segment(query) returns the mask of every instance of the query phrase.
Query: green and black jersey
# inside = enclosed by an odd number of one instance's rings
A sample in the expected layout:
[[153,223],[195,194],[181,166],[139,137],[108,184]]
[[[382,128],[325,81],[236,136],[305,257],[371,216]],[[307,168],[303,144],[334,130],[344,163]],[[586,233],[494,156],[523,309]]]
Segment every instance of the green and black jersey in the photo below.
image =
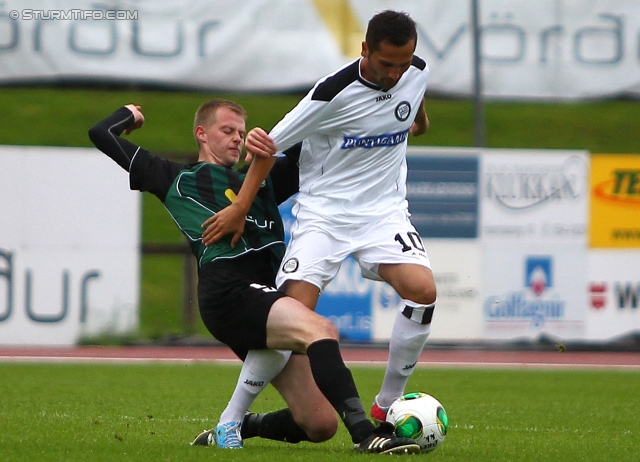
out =
[[232,258],[250,251],[270,247],[279,264],[284,254],[284,231],[282,221],[278,210],[273,187],[269,178],[263,183],[247,215],[244,233],[234,248],[230,246],[231,234],[208,248],[202,244],[202,223],[213,214],[231,204],[240,188],[245,176],[235,170],[207,163],[199,163],[191,168],[181,171],[173,182],[167,193],[164,204],[178,226],[188,239],[194,254],[198,259],[200,266],[217,258]]
[[187,238],[200,266],[217,259],[232,258],[255,251],[269,248],[274,268],[278,267],[285,250],[283,225],[277,206],[298,190],[298,167],[299,145],[279,158],[255,198],[247,216],[243,236],[233,249],[230,244],[231,235],[208,248],[202,242],[202,223],[212,215],[231,204],[240,189],[246,172],[204,162],[187,165],[160,158],[119,136],[128,127],[134,123],[132,112],[123,107],[90,129],[89,136],[97,147],[129,172],[131,189],[153,193],[162,201],[180,229]]

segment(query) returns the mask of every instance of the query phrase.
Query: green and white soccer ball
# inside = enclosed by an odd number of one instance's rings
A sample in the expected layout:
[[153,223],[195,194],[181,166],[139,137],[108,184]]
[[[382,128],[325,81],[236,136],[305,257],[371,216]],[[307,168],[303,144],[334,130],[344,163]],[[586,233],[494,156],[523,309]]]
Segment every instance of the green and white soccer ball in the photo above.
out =
[[396,436],[415,439],[424,452],[431,452],[443,443],[448,430],[448,418],[445,409],[437,399],[427,393],[415,392],[406,394],[392,403],[388,411],[386,420],[394,425]]

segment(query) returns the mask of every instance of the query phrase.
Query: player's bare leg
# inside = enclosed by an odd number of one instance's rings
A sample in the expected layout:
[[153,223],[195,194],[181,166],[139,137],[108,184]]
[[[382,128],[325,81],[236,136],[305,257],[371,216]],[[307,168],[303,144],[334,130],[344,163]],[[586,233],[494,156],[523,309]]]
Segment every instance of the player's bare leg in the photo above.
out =
[[311,310],[315,310],[320,295],[320,291],[318,287],[308,282],[300,280],[287,280],[281,289],[291,297],[297,300]]
[[[356,451],[374,453],[419,453],[420,447],[412,440],[395,436],[393,425],[386,423],[376,427],[367,418],[350,370],[346,367],[340,353],[337,328],[327,319],[315,313],[290,296],[278,299],[272,306],[267,321],[267,347],[277,349],[289,349],[299,353],[306,353],[311,374],[315,383],[326,399],[337,412],[350,434]],[[292,366],[298,365],[300,371],[306,371],[306,366],[302,367],[303,363],[294,362]]]
[[304,431],[310,441],[315,442],[325,441],[334,436],[338,428],[338,419],[335,411],[327,399],[320,391],[315,382],[309,366],[309,361],[307,355],[292,355],[285,367],[272,383],[285,400],[295,421]]

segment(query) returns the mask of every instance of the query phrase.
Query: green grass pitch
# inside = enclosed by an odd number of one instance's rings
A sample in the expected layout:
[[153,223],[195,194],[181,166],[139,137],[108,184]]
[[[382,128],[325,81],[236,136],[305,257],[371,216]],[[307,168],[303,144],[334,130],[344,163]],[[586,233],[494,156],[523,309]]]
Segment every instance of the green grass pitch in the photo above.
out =
[[[303,443],[295,445],[256,439],[246,440],[244,450],[226,450],[190,446],[189,442],[201,429],[212,427],[231,394],[239,369],[238,365],[186,364],[65,364],[5,363],[0,365],[0,461],[106,461],[230,461],[234,460],[323,462],[331,458],[343,460],[367,460],[382,456],[354,454],[348,434],[342,426],[334,439],[322,444]],[[635,461],[640,453],[640,401],[637,395],[640,376],[638,371],[432,368],[418,368],[410,379],[409,390],[430,392],[442,402],[449,414],[450,428],[444,445],[431,453],[408,457],[412,460],[449,461]],[[382,378],[383,370],[378,368],[352,368],[365,405],[371,402]],[[275,410],[283,406],[283,400],[269,387],[254,404],[253,411]]]
[[[250,460],[323,462],[331,458],[343,460],[367,460],[382,456],[354,454],[348,434],[342,426],[337,437],[326,443],[292,445],[254,439],[247,441],[245,451],[231,451],[190,447],[188,443],[200,430],[213,426],[230,396],[240,368],[207,364],[176,365],[0,364],[0,461],[92,462],[143,461],[164,462]],[[640,452],[639,371],[499,369],[492,370],[420,368],[412,375],[408,391],[426,391],[437,397],[447,409],[451,426],[444,445],[432,453],[409,457],[413,461],[567,461],[636,461]],[[194,153],[195,145],[191,131],[193,113],[200,103],[215,96],[226,96],[243,104],[249,112],[248,128],[259,125],[269,128],[297,102],[301,95],[217,95],[202,93],[7,87],[0,89],[0,145],[91,146],[86,129],[122,104],[141,103],[147,117],[146,127],[131,138],[153,151]],[[485,106],[487,146],[497,148],[542,148],[583,149],[604,153],[640,153],[640,100],[569,103],[564,104],[491,102]],[[138,336],[153,337],[181,330],[181,257],[145,256],[142,263],[141,326]],[[472,102],[428,98],[427,105],[431,121],[430,134],[410,142],[435,146],[471,146],[473,142]],[[181,236],[157,199],[144,195],[142,242],[181,242]],[[366,406],[372,401],[384,374],[381,368],[353,368],[353,373]],[[256,401],[253,411],[266,411],[280,408],[284,403],[270,387]]]

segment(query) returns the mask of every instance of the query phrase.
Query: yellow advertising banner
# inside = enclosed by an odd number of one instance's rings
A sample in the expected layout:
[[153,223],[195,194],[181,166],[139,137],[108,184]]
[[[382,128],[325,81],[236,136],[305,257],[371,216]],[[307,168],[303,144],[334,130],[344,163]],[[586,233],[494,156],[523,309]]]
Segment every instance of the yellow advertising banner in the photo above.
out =
[[595,248],[640,248],[640,154],[592,154],[590,179],[591,197],[590,226],[590,247]]

